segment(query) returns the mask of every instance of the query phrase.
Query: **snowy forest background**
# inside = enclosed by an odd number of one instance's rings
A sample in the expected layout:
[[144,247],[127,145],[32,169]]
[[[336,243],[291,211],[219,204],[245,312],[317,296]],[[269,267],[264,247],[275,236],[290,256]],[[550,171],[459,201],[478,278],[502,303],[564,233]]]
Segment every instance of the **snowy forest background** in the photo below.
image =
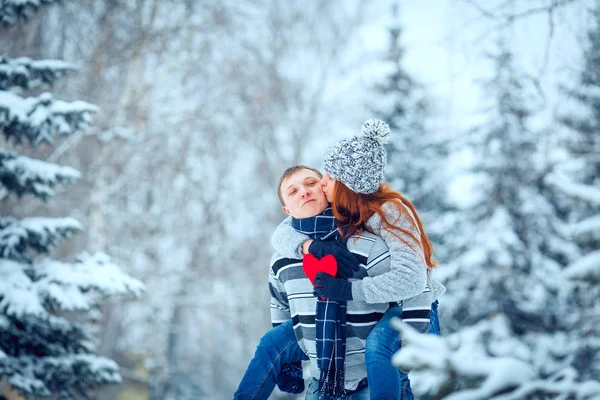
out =
[[[394,1],[120,0],[0,0],[0,206],[0,391],[6,400],[30,397],[120,399],[230,399],[262,334],[270,327],[266,279],[272,231],[282,217],[275,190],[283,169],[298,162],[320,167],[325,149],[337,140],[358,133],[363,121],[374,115],[388,121],[392,129],[387,179],[414,202],[435,245],[440,266],[435,275],[449,290],[439,301],[443,339],[415,337],[405,331],[408,344],[395,361],[411,371],[415,389],[422,399],[600,399],[600,145],[600,3],[596,0],[447,1],[425,2]],[[277,391],[271,398],[291,398]]]

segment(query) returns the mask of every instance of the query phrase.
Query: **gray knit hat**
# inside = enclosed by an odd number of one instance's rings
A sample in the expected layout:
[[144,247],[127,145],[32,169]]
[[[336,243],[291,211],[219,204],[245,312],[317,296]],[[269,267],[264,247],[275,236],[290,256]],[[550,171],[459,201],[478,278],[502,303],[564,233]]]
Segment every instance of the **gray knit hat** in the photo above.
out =
[[388,124],[380,120],[372,118],[364,122],[362,129],[363,136],[356,136],[341,141],[332,146],[327,152],[324,161],[325,171],[329,173],[331,177],[343,183],[352,190],[359,193],[368,194],[376,192],[384,179],[384,169],[387,159],[387,154],[383,145],[388,142],[390,131]]

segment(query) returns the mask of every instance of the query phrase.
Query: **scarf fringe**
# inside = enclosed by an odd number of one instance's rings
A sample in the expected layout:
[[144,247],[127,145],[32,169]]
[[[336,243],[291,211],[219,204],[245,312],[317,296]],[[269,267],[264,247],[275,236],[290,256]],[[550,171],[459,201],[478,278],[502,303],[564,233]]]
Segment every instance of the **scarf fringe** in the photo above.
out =
[[333,375],[322,369],[319,381],[319,395],[322,400],[335,400],[349,397],[345,389],[345,373],[344,368],[336,370]]

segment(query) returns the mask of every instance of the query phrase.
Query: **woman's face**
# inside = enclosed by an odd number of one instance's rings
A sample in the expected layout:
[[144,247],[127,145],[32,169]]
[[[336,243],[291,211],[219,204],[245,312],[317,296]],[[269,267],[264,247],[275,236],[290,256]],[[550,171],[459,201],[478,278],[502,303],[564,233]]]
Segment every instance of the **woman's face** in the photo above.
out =
[[324,192],[328,202],[332,203],[335,185],[337,181],[330,176],[329,173],[326,172],[321,180],[321,184],[323,188],[323,192]]

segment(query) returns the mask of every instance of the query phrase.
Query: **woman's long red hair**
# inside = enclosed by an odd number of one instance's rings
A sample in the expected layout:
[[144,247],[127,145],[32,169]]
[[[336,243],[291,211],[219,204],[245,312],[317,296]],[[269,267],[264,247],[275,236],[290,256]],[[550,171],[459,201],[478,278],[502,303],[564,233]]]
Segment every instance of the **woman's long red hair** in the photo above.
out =
[[[436,268],[438,260],[432,260],[433,246],[426,234],[413,204],[400,193],[391,189],[387,183],[381,184],[377,192],[370,194],[355,193],[340,181],[336,181],[333,193],[332,210],[344,237],[354,234],[360,235],[364,230],[368,230],[366,224],[370,217],[376,213],[380,216],[382,223],[382,228],[393,234],[415,251],[422,249],[425,263],[432,268]],[[418,225],[418,230],[421,234],[419,239],[412,232],[396,225],[397,221],[390,221],[386,218],[382,206],[386,203],[394,203],[402,216],[403,215]],[[400,231],[411,239],[411,243],[396,233]],[[413,217],[409,214],[403,204],[411,210]]]

